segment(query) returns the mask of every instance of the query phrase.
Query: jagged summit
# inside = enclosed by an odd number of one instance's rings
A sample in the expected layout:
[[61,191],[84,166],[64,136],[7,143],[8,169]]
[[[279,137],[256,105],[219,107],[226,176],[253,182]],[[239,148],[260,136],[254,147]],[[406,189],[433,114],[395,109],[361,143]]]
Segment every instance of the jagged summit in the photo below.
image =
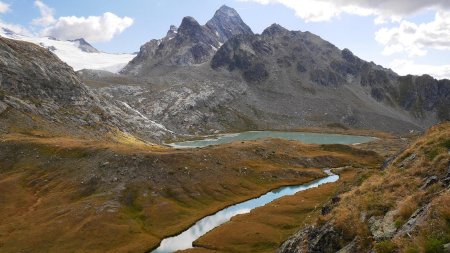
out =
[[290,31],[288,30],[282,26],[276,23],[274,23],[263,31],[262,35],[269,35],[271,36],[277,34],[286,33]]
[[100,51],[95,48],[83,38],[78,38],[80,39],[70,40],[70,41],[79,43],[78,44],[78,48],[80,48],[83,52],[92,53],[99,53]]
[[239,16],[238,12],[234,9],[226,5],[222,5],[216,12],[214,16],[227,16],[231,17],[235,16]]
[[239,15],[236,10],[225,5],[216,11],[212,19],[204,25],[199,24],[193,17],[184,17],[179,27],[171,26],[165,38],[157,40],[153,40],[142,46],[140,51],[136,57],[123,69],[122,74],[145,75],[155,68],[164,68],[168,66],[190,66],[204,63],[209,61],[220,47],[224,43],[232,37],[240,34],[253,35],[252,31],[244,22]]
[[218,36],[221,43],[225,42],[233,36],[240,34],[253,34],[252,30],[246,25],[239,15],[236,10],[225,5],[224,5],[218,10],[217,10],[213,18],[206,23],[206,27],[208,28]]
[[174,25],[171,25],[167,33],[166,37],[171,38],[175,37],[178,32],[178,27]]
[[183,18],[180,26],[179,29],[180,32],[184,30],[186,30],[190,29],[194,27],[199,27],[201,26],[196,19],[190,16],[188,16]]
[[198,37],[203,37],[205,33],[204,29],[193,17],[187,16],[189,17],[184,17],[179,28],[178,29],[178,35],[176,35],[182,39],[184,38],[182,37],[197,39],[201,39]]

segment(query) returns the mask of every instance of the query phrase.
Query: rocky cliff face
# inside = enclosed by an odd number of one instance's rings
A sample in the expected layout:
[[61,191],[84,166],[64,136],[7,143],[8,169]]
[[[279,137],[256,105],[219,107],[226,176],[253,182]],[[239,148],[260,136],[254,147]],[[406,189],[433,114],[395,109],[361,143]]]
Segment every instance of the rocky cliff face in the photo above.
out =
[[159,40],[152,40],[141,47],[139,54],[130,63],[121,73],[140,76],[144,76],[153,70],[171,66],[189,66],[201,64],[209,61],[221,45],[223,43],[231,37],[238,34],[254,34],[251,30],[242,20],[237,12],[233,9],[223,5],[216,13],[212,19],[202,26],[193,17],[185,17],[182,21],[180,27],[171,26],[166,37]]
[[392,71],[362,60],[357,57],[348,49],[340,50],[333,45],[310,33],[289,31],[278,25],[272,25],[260,35],[236,36],[224,44],[212,59],[211,64],[212,69],[225,68],[230,71],[240,73],[247,82],[254,83],[259,83],[272,79],[281,79],[286,76],[291,84],[299,81],[315,86],[330,87],[330,89],[339,89],[347,85],[356,86],[378,102],[382,103],[408,111],[416,118],[424,118],[435,113],[440,120],[449,119],[448,109],[450,104],[449,81],[445,80],[438,81],[429,76],[421,76],[417,77],[411,76],[401,77]]
[[112,102],[105,99],[88,89],[79,79],[73,69],[61,61],[52,53],[48,50],[30,43],[0,38],[0,132],[24,132],[36,130],[48,131],[54,134],[79,135],[95,136],[101,138],[114,131],[134,133],[149,140],[156,141],[171,132],[160,125],[152,122],[136,112],[129,109],[126,105]]
[[236,35],[242,34],[246,34],[248,35],[253,34],[251,28],[246,25],[237,12],[237,11],[227,6],[223,6],[218,10],[217,10],[213,18],[206,23],[206,27],[217,35],[220,43],[225,43],[229,39]]

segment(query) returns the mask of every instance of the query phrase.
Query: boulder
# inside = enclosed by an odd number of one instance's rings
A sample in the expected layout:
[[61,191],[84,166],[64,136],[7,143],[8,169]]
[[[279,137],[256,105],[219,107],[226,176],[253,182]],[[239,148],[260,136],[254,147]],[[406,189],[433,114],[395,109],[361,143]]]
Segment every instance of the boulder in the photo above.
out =
[[279,253],[291,253],[310,252],[314,252],[333,253],[341,249],[341,245],[340,245],[342,234],[334,228],[334,226],[329,222],[321,226],[309,226],[303,229],[283,243],[281,247],[276,251]]
[[413,233],[417,226],[418,226],[425,221],[426,216],[430,208],[430,204],[429,204],[420,208],[415,211],[404,225],[397,231],[396,236],[397,237],[402,237],[408,235],[409,237]]
[[390,211],[383,217],[377,217],[373,216],[368,220],[369,226],[369,228],[373,236],[374,240],[379,241],[390,239],[394,236],[397,229],[395,226],[394,222],[394,218],[397,213],[396,209],[395,211]]
[[437,176],[431,176],[427,178],[424,183],[420,188],[421,190],[425,189],[434,184],[438,182],[438,180]]

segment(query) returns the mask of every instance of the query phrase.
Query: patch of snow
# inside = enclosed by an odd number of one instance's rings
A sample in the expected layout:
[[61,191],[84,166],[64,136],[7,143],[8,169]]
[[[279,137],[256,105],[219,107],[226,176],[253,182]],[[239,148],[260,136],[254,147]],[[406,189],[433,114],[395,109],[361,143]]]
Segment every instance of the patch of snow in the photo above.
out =
[[110,72],[117,73],[131,61],[136,56],[132,54],[113,54],[101,52],[97,53],[93,53],[85,52],[79,48],[79,42],[65,41],[57,40],[50,37],[33,37],[10,33],[5,33],[3,29],[0,29],[0,35],[7,38],[29,42],[48,49],[58,56],[63,61],[73,68],[76,71],[83,69],[105,70]]

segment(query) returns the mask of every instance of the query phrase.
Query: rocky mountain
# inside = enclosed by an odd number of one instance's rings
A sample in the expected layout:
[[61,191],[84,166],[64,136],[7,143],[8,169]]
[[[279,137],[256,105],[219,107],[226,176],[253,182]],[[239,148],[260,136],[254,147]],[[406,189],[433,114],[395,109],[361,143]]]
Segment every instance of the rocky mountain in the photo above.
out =
[[220,43],[224,43],[233,36],[241,34],[253,34],[251,28],[246,25],[243,21],[239,15],[236,10],[227,6],[223,6],[218,10],[217,10],[213,18],[206,23],[206,27],[217,35],[218,35]]
[[138,54],[120,73],[143,76],[147,75],[148,71],[161,66],[165,67],[174,66],[189,66],[201,64],[209,61],[221,45],[231,37],[238,34],[254,34],[251,30],[242,20],[237,12],[233,9],[223,5],[216,13],[212,19],[203,26],[198,23],[193,17],[185,17],[178,28],[175,26],[171,26],[166,37],[158,40],[152,40],[142,46]]
[[122,78],[140,79],[133,88],[137,92],[129,92],[127,85],[113,85],[100,91],[126,103],[148,117],[184,133],[200,132],[209,133],[220,131],[236,131],[254,129],[287,129],[317,126],[336,126],[346,128],[366,128],[397,132],[406,132],[412,130],[421,130],[441,120],[449,119],[450,97],[450,80],[436,80],[429,76],[399,76],[391,70],[359,58],[347,49],[342,50],[310,32],[290,31],[276,24],[269,27],[261,34],[253,34],[234,9],[224,6],[217,11],[212,19],[203,27],[191,17],[184,18],[179,28],[172,27],[165,38],[151,41],[144,45],[138,55],[122,71]]
[[129,133],[151,141],[158,141],[166,135],[171,135],[171,132],[161,125],[148,119],[144,116],[130,108],[127,104],[109,101],[87,88],[80,80],[72,68],[60,60],[49,50],[33,44],[4,38],[0,38],[0,113],[1,117],[0,126],[0,133],[8,133],[42,131],[55,135],[63,134],[67,136],[85,136],[97,138],[115,138],[121,135],[125,136]]

